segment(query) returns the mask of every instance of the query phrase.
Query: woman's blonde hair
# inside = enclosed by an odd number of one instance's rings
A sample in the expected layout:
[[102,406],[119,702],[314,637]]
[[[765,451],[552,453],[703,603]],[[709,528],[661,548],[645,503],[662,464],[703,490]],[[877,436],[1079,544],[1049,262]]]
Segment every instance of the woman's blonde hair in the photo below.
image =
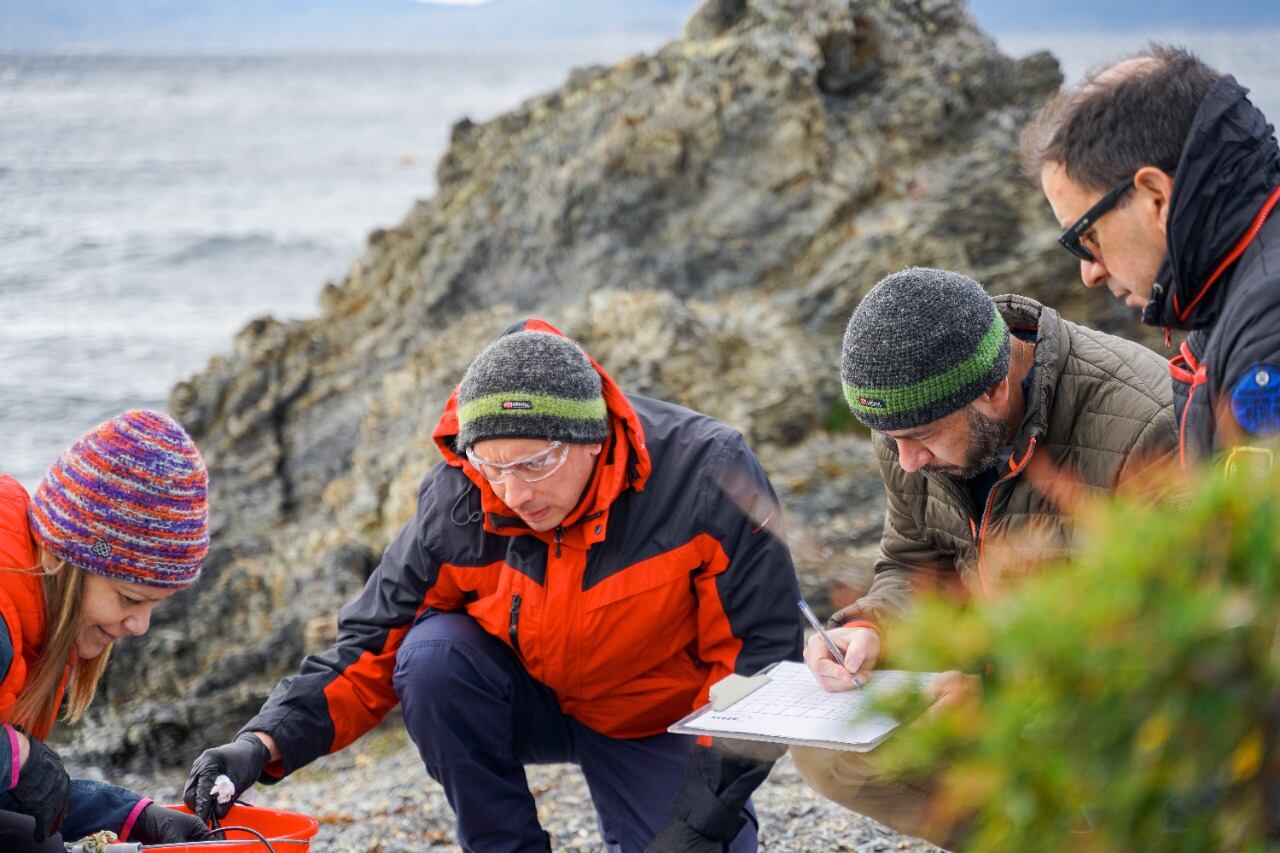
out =
[[[45,568],[40,561],[34,570],[43,575],[45,598],[46,628],[43,649],[18,698],[12,722],[34,731],[53,722],[57,713],[58,692],[79,631],[84,587],[84,570],[64,560],[60,560],[51,568]],[[63,719],[69,723],[75,723],[83,716],[92,700],[109,661],[110,645],[93,659],[77,661],[68,677],[66,707]]]

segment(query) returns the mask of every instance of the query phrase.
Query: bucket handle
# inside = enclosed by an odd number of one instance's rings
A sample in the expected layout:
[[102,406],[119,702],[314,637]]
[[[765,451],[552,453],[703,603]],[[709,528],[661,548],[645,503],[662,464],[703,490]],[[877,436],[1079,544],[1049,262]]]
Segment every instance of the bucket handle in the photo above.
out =
[[[173,851],[208,850],[212,853],[225,847],[241,847],[247,844],[258,844],[260,839],[232,839],[234,840],[191,841],[153,845],[147,845],[141,848],[142,853],[161,853],[161,851]],[[283,850],[283,845],[300,845],[304,847],[310,844],[310,840],[296,839],[272,839],[269,843],[276,848],[277,853]]]
[[[210,831],[210,835],[223,833],[223,841],[191,842],[181,842],[173,844],[148,845],[143,848],[144,853],[152,850],[159,851],[167,849],[179,848],[188,849],[192,847],[201,847],[208,846],[211,850],[228,843],[252,843],[254,839],[238,840],[230,840],[225,838],[225,832],[230,831],[237,831],[252,834],[266,849],[270,853],[277,853],[271,841],[264,835],[256,829],[245,826],[221,826]],[[274,844],[309,843],[305,841],[300,842],[276,839]]]
[[249,833],[257,837],[266,848],[269,853],[276,853],[276,852],[270,841],[262,833],[255,829],[244,826],[219,826],[209,832],[212,834],[222,833],[224,841],[226,838],[226,831],[231,830],[240,831]]

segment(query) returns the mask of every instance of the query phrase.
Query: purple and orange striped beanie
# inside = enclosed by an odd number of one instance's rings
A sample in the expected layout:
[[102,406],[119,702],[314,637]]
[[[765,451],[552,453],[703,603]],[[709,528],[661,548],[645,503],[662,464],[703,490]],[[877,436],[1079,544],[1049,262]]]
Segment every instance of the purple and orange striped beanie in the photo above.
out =
[[96,427],[61,455],[39,484],[29,508],[29,520],[40,546],[54,555],[85,570],[111,578],[158,587],[185,587],[196,580],[209,545],[206,469],[193,440],[170,416],[158,412],[137,410],[124,413]]

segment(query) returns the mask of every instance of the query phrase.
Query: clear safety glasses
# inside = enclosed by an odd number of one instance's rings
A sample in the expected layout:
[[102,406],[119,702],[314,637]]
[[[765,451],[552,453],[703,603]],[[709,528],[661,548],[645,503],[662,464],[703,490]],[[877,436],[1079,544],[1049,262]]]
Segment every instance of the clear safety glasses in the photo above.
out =
[[492,484],[501,484],[508,475],[513,475],[525,483],[533,483],[546,479],[558,471],[566,461],[570,446],[562,441],[556,440],[551,442],[547,447],[523,459],[507,463],[495,463],[487,461],[477,456],[471,448],[467,448],[466,455],[471,464]]

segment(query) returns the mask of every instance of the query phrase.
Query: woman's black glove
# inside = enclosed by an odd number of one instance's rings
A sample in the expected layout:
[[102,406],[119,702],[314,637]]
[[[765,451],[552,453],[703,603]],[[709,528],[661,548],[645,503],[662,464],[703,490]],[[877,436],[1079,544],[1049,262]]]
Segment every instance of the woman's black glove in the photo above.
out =
[[69,804],[69,778],[57,754],[37,738],[26,735],[29,745],[28,757],[21,770],[17,786],[9,792],[24,812],[35,819],[34,841],[42,842],[50,835],[57,832],[66,816]]
[[209,835],[208,827],[196,816],[151,803],[145,807],[138,817],[130,833],[130,841],[137,841],[145,845],[160,844],[205,840]]
[[0,849],[8,853],[65,853],[66,849],[62,835],[55,832],[42,842],[34,842],[33,837],[33,821],[30,816],[16,811],[0,809]]
[[233,782],[236,798],[258,781],[270,759],[270,752],[265,744],[253,734],[246,731],[229,744],[205,750],[193,763],[184,791],[184,801],[201,821],[208,823],[212,816],[224,817],[233,801],[219,804],[210,791],[218,776],[225,775]]

